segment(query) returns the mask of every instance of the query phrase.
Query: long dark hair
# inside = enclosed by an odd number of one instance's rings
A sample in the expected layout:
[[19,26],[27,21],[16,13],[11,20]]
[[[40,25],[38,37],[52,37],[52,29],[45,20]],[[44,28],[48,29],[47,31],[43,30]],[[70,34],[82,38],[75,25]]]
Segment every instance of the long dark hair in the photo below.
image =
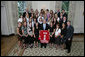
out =
[[[26,22],[23,22],[23,27],[25,27],[24,24]],[[26,28],[27,26],[27,21],[26,23]]]

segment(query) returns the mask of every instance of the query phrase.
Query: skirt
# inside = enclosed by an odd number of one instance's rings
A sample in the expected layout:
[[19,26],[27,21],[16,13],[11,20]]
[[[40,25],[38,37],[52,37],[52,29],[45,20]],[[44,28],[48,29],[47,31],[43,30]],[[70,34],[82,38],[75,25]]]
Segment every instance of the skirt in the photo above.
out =
[[34,41],[37,42],[39,42],[38,37],[39,39],[39,35],[37,35],[39,34],[35,35]]
[[60,37],[59,35],[56,39],[55,37],[55,44],[60,45]]
[[18,35],[18,41],[22,41],[23,39],[24,38]]
[[55,43],[55,41],[54,34],[51,38],[50,36],[50,43]]
[[29,36],[29,44],[30,44],[34,43],[34,37]]
[[23,36],[24,42],[22,43],[27,44],[29,43],[29,37],[27,36],[28,37]]

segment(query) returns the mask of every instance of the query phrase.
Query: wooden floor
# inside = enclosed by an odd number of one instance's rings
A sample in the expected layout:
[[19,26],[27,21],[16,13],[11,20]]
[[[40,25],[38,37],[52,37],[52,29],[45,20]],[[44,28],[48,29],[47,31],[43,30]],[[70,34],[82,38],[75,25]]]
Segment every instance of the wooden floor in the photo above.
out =
[[5,37],[1,37],[1,56],[6,56],[8,53],[17,42],[18,41],[16,36],[3,36]]
[[[1,37],[1,56],[6,56],[8,53],[14,46],[17,42],[18,41],[16,36],[8,36],[6,37]],[[84,38],[84,35],[74,35],[74,38]]]

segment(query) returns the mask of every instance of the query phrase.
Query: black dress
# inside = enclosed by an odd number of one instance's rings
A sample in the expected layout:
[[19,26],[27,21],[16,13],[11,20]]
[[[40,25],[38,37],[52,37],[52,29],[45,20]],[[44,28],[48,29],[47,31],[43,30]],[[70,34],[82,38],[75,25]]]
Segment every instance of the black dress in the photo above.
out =
[[56,28],[56,24],[58,23],[54,23],[53,21],[54,30]]
[[64,28],[62,29],[61,30],[61,35],[63,35],[63,38],[62,37],[61,40],[61,44],[65,43],[65,39],[64,38],[66,36],[66,32],[67,30],[68,29]]
[[[29,44],[32,44],[34,41],[34,37],[32,35],[32,38],[29,34],[28,39],[29,37]],[[30,31],[28,31],[32,33],[32,27],[28,27],[30,28]]]
[[39,28],[36,28],[35,26],[35,31],[34,32],[35,36],[34,41],[38,42],[39,40],[38,41],[39,35]]
[[39,30],[42,30],[42,24],[38,23],[39,25],[38,24]]
[[53,29],[54,31],[54,26],[53,26],[51,27],[50,28],[50,35],[51,33],[52,37],[50,37],[50,43],[54,43],[55,42],[54,35],[54,33],[52,36]]
[[60,18],[60,28],[62,28],[63,18]]
[[[17,27],[19,28],[19,32],[22,36],[22,27]],[[22,41],[23,38],[19,35],[18,36],[18,40],[21,41]]]

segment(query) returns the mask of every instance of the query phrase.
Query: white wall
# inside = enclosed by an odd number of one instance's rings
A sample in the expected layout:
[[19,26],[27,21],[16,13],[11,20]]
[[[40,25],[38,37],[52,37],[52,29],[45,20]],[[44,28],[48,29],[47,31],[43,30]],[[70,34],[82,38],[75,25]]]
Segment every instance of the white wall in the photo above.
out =
[[73,20],[73,24],[75,31],[74,29],[74,33],[84,33],[84,13],[83,15],[84,9],[84,2],[80,1],[76,1],[76,5],[75,8],[76,6],[75,11],[75,16]]
[[50,10],[51,9],[55,11],[55,1],[32,1],[32,7],[35,11],[37,8],[40,12],[41,9],[49,9]]

